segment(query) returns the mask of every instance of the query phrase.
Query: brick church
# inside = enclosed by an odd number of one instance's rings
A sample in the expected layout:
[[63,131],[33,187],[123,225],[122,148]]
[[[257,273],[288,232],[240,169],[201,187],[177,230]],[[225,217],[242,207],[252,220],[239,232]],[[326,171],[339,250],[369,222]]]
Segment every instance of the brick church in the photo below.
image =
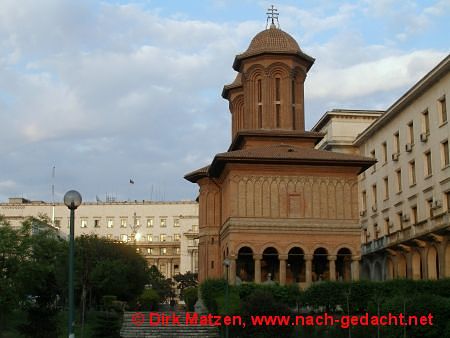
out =
[[373,164],[374,160],[366,157],[314,149],[323,137],[322,133],[305,131],[304,112],[304,82],[315,59],[303,52],[293,37],[279,28],[272,20],[272,24],[254,37],[246,51],[236,56],[232,67],[237,73],[235,80],[223,88],[222,97],[228,101],[232,119],[231,133],[233,138],[227,152],[216,154],[211,164],[187,174],[186,179],[199,185],[199,280],[228,276],[230,284],[251,281],[259,283],[276,281],[282,285],[295,283],[303,288],[318,280],[357,280],[359,276],[361,234],[358,209],[358,175]]

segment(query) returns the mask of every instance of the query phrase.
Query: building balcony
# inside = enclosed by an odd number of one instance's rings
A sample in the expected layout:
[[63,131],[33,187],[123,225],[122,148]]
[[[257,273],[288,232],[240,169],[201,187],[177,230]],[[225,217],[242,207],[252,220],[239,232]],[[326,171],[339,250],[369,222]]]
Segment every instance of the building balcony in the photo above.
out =
[[399,244],[404,244],[407,242],[417,239],[425,238],[431,235],[442,235],[450,232],[450,212],[445,212],[417,223],[401,230],[389,234],[368,243],[362,245],[362,254],[364,255],[371,254],[383,249],[393,247]]

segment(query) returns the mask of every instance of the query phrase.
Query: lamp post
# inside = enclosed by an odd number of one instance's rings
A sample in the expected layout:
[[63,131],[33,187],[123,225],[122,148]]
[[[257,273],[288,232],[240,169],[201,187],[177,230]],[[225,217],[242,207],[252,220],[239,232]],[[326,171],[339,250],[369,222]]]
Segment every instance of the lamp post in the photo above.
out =
[[[229,268],[231,264],[231,262],[230,260],[226,258],[223,262],[223,264],[226,270],[226,279],[225,298],[225,305],[226,315],[228,315],[229,309],[229,287],[228,283],[229,275],[228,277],[229,272]],[[225,327],[225,338],[228,338],[229,336],[229,328],[227,324]]]
[[68,274],[69,284],[69,305],[68,328],[68,338],[75,338],[74,329],[74,285],[73,281],[74,273],[74,226],[75,210],[81,205],[82,199],[80,193],[74,190],[69,190],[64,196],[64,204],[69,208],[70,212],[70,226],[69,249],[69,270]]

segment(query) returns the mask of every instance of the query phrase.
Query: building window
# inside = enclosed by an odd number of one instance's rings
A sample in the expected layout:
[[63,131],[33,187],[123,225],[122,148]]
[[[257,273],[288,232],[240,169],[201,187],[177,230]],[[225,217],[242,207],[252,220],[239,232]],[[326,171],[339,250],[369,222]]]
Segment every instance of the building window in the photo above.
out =
[[390,223],[389,218],[385,218],[384,221],[385,234],[389,235],[390,233]]
[[87,228],[88,224],[88,220],[86,218],[82,218],[81,221],[81,228]]
[[382,152],[383,164],[387,163],[387,144],[388,143],[384,142],[382,144]]
[[[375,150],[372,150],[370,153],[371,157],[374,159],[376,159],[376,155]],[[374,163],[372,167],[372,172],[375,172],[376,168],[376,164]]]
[[127,219],[125,218],[121,218],[120,221],[120,227],[122,228],[126,228],[127,226]]
[[401,173],[401,169],[398,169],[396,172],[397,189],[397,191],[399,194],[402,190],[402,182]]
[[362,210],[365,211],[367,210],[367,194],[365,190],[363,191],[362,192]]
[[433,199],[429,198],[431,199],[426,200],[426,214],[428,218],[434,217],[433,216]]
[[384,185],[384,200],[390,199],[389,198],[389,182],[388,177],[384,177],[383,179]]
[[414,126],[413,121],[412,121],[408,123],[408,143],[412,144],[410,145],[414,144]]
[[123,242],[127,242],[128,238],[129,237],[125,234],[121,234],[120,236],[120,240]]
[[446,122],[447,122],[448,116],[447,118],[447,113],[446,100],[445,96],[438,100],[438,109],[440,113],[440,119],[442,124]]
[[152,242],[153,240],[153,238],[151,234],[147,234],[147,240],[148,242]]
[[400,230],[403,230],[403,214],[402,212],[398,212],[397,215],[398,222]]
[[166,255],[167,253],[167,248],[163,247],[161,248],[160,249],[160,254],[162,255]]
[[174,233],[174,241],[180,241],[180,234],[176,233],[175,235]]
[[179,218],[174,218],[174,227],[179,227],[180,226],[180,222]]
[[147,218],[147,227],[149,228],[153,227],[154,218],[153,217],[151,218]]
[[136,248],[136,253],[140,253],[140,248]]
[[134,222],[135,222],[135,226],[138,227],[140,227],[140,217],[135,217]]
[[61,226],[61,220],[59,219],[55,219],[55,225],[54,223],[55,227],[60,228]]
[[428,134],[430,133],[430,129],[429,114],[428,109],[422,113],[422,123],[423,121],[422,128],[422,132],[426,134]]
[[198,232],[199,230],[199,229],[198,225],[192,225],[192,228],[193,232]]
[[377,201],[377,187],[375,183],[373,186],[372,184],[372,197],[373,203],[372,208],[375,212],[376,211]]
[[411,207],[411,224],[416,224],[418,221],[418,214],[417,207],[416,205]]
[[113,228],[114,224],[114,222],[113,218],[107,218],[107,228]]
[[100,228],[100,219],[94,219],[94,228]]
[[165,218],[160,218],[160,227],[166,227],[167,225],[167,219]]
[[425,177],[431,176],[432,174],[432,164],[431,153],[430,151],[426,151],[428,152],[424,153],[425,160],[424,165]]
[[377,239],[378,239],[379,235],[379,230],[378,225],[379,224],[375,223],[373,229],[374,227],[374,238]]
[[448,140],[445,140],[445,141],[441,143],[441,152],[442,160],[441,158],[442,163],[442,167],[444,168],[448,166],[449,166],[450,162],[449,161],[449,147]]
[[446,208],[448,213],[449,211],[450,213],[450,192],[445,192]]
[[112,238],[112,234],[107,234],[107,236],[106,236],[108,240],[111,240]]
[[397,131],[394,135],[394,150],[395,154],[399,154],[400,152],[400,145],[399,132]]
[[262,128],[262,80],[258,78],[257,82],[258,108],[258,128]]
[[151,248],[147,248],[147,254],[152,255],[153,253],[153,249]]
[[180,253],[180,249],[178,246],[175,250],[175,252],[178,256]]
[[416,171],[415,162],[414,160],[410,162],[409,163],[409,180],[410,186],[415,185],[416,183]]
[[165,242],[166,240],[166,234],[160,234],[160,240],[161,242]]

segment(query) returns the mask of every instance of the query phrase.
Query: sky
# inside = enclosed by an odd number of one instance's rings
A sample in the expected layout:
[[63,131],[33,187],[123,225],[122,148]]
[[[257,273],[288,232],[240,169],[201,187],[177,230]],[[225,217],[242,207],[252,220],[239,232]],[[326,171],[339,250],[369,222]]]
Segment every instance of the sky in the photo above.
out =
[[178,1],[168,0],[104,1],[82,0],[0,0],[0,202],[6,202],[9,197],[22,197],[34,200],[52,201],[51,184],[55,184],[55,201],[61,201],[65,192],[71,189],[79,190],[85,201],[105,200],[107,195],[118,200],[191,200],[197,198],[198,186],[183,179],[185,174],[210,163],[215,154],[226,151],[231,141],[231,124],[227,101],[220,97],[223,85],[232,82],[236,74],[232,67],[235,55],[245,51],[253,36],[266,28],[266,10],[272,3],[278,9],[280,28],[292,35],[305,53],[316,59],[305,82],[305,116],[307,129],[311,128],[327,110],[336,108],[357,109],[386,109],[449,53],[450,0],[279,1],[275,2],[244,0]]

